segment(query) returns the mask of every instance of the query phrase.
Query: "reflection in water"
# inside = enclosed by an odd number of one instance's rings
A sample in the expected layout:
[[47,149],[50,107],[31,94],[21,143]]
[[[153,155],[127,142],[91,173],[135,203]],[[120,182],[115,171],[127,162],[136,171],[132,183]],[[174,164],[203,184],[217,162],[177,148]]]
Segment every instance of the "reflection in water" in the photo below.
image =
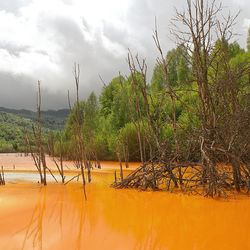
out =
[[37,203],[33,210],[31,217],[31,219],[26,229],[25,228],[26,231],[22,246],[22,249],[28,249],[27,244],[32,242],[32,248],[43,249],[43,219],[46,206],[46,187],[40,187],[38,193],[38,198]]
[[226,201],[217,201],[213,200],[161,192],[140,192],[133,190],[115,190],[108,187],[114,175],[95,173],[93,183],[87,185],[88,200],[85,201],[81,183],[71,183],[67,185],[51,184],[46,187],[41,187],[34,184],[15,184],[1,188],[0,198],[0,249],[88,249],[116,249],[120,250],[135,249],[167,249],[171,250],[208,249],[250,249],[250,233],[248,229],[250,221],[250,202],[248,198]]

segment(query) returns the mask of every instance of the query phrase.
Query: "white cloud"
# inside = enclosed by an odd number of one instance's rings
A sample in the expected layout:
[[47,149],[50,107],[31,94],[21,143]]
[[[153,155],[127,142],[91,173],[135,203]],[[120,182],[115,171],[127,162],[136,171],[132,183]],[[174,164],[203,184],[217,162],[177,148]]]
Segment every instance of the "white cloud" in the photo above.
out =
[[243,24],[244,29],[245,28],[249,28],[250,26],[250,19],[246,18],[245,17]]

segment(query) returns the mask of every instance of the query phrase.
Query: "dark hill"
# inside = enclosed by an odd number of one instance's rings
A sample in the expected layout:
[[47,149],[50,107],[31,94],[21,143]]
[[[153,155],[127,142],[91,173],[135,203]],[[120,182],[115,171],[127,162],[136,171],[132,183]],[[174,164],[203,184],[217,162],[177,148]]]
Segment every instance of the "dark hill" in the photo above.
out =
[[[55,130],[62,129],[65,123],[67,117],[69,113],[69,110],[67,109],[62,109],[58,110],[52,110],[42,111],[42,119],[44,123],[44,127],[46,128]],[[17,115],[20,117],[32,120],[33,121],[35,121],[37,116],[36,113],[36,112],[30,110],[22,109],[11,109],[3,107],[0,107],[0,112],[2,112]]]

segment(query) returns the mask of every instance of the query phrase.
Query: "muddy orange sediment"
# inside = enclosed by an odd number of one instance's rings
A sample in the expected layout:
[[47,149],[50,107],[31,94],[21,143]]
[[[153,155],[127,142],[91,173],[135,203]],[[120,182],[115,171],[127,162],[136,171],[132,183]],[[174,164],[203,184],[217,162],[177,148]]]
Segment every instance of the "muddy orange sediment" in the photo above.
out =
[[50,184],[46,187],[31,183],[10,184],[0,187],[0,249],[89,249],[116,249],[120,250],[141,249],[156,249],[183,250],[196,249],[200,250],[225,249],[231,250],[242,249],[250,249],[250,233],[249,229],[250,219],[250,199],[244,196],[228,200],[216,200],[162,192],[140,192],[133,190],[116,190],[109,187],[113,179],[113,173],[107,171],[104,175],[100,172],[93,173],[93,183],[86,185],[88,201],[84,200],[81,183],[71,183],[65,186],[60,184]]

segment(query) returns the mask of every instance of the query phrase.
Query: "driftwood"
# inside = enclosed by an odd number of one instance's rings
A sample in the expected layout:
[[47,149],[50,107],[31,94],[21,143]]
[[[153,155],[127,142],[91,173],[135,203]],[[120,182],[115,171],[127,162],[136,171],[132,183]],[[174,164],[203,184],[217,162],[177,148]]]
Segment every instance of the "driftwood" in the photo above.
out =
[[[116,179],[112,186],[116,188],[133,188],[141,190],[145,190],[149,189],[154,190],[181,191],[186,193],[201,194],[205,196],[210,195],[210,186],[212,185],[213,181],[206,170],[206,166],[200,163],[192,162],[181,163],[151,162],[147,162],[132,172],[125,178],[119,182]],[[229,166],[222,166],[218,165],[216,168],[218,178],[215,183],[217,192],[213,196],[226,196],[228,191],[231,191],[235,189],[235,185],[232,172]],[[241,189],[249,192],[247,175],[245,179],[241,184]],[[242,179],[244,179],[243,174],[242,175]]]
[[66,185],[72,181],[73,181],[76,177],[78,182],[79,176],[82,174],[79,174],[75,176],[71,178],[71,179],[64,183],[64,185]]

